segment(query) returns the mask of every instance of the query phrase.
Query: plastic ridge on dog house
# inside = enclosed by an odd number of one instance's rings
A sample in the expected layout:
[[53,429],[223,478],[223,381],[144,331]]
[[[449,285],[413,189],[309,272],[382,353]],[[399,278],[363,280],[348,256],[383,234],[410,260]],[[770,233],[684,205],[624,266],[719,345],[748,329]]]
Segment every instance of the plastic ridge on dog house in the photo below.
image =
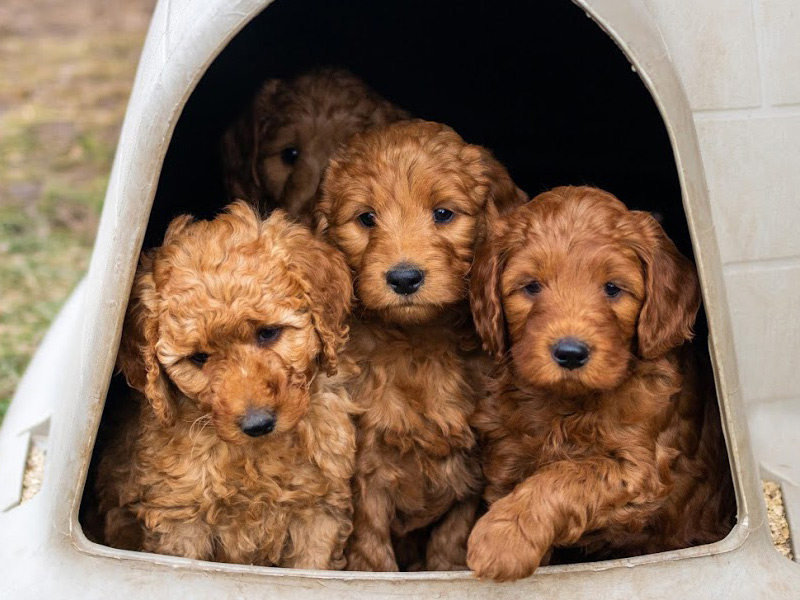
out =
[[[113,167],[89,273],[54,322],[20,385],[0,431],[0,571],[0,598],[172,598],[199,595],[205,598],[382,598],[395,595],[406,597],[579,598],[800,598],[800,566],[778,555],[771,544],[736,358],[721,249],[730,253],[730,237],[722,239],[718,224],[724,212],[709,201],[720,195],[718,161],[747,159],[747,152],[739,148],[729,156],[710,134],[701,148],[695,123],[707,134],[716,122],[740,118],[762,91],[774,99],[764,118],[782,118],[786,105],[800,88],[760,86],[742,76],[736,48],[721,53],[727,34],[707,40],[705,74],[699,76],[690,41],[701,38],[698,27],[716,18],[713,8],[723,11],[723,1],[662,3],[652,0],[575,0],[575,4],[592,19],[586,23],[610,36],[634,68],[654,100],[669,138],[694,255],[700,272],[710,334],[709,342],[738,503],[738,523],[726,538],[715,544],[635,558],[541,568],[534,576],[509,585],[477,581],[468,573],[370,573],[294,570],[223,564],[118,550],[92,543],[83,534],[78,515],[91,457],[110,382],[126,304],[137,260],[152,216],[161,210],[164,224],[172,207],[159,205],[157,193],[173,135],[190,98],[217,57],[255,17],[270,18],[269,0],[162,0],[157,6],[142,55]],[[800,522],[798,496],[788,477],[798,469],[798,453],[781,455],[779,445],[758,457],[784,483],[790,521]],[[22,478],[29,449],[35,443],[46,446],[47,456],[41,489],[32,499],[21,503]],[[791,3],[772,0],[737,1],[729,9],[744,19],[768,16],[769,26],[780,26],[774,14]],[[774,36],[773,57],[791,37]],[[753,411],[756,422],[769,424],[769,411]],[[767,248],[766,255],[787,260],[779,249]],[[750,144],[750,136],[731,136],[733,143]],[[725,261],[742,265],[751,257],[741,256]],[[713,166],[707,182],[703,161]],[[762,77],[768,77],[769,65],[762,61]],[[740,352],[740,361],[760,359]],[[294,0],[277,0],[276,5],[290,6]]]

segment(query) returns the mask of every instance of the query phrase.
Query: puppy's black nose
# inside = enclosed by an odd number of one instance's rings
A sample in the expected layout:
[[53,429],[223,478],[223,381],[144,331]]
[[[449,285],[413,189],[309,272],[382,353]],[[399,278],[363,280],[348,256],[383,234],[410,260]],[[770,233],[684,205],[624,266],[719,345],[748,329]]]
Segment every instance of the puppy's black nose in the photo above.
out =
[[274,413],[267,409],[248,409],[240,423],[241,430],[247,435],[251,437],[260,437],[273,431],[276,423],[276,417]]
[[394,267],[387,273],[386,278],[387,283],[397,294],[404,295],[410,295],[416,293],[421,286],[424,280],[424,273],[413,265],[399,264]]
[[584,343],[576,338],[569,337],[558,340],[552,348],[552,355],[556,363],[562,367],[571,370],[581,367],[589,360],[590,351],[588,346]]

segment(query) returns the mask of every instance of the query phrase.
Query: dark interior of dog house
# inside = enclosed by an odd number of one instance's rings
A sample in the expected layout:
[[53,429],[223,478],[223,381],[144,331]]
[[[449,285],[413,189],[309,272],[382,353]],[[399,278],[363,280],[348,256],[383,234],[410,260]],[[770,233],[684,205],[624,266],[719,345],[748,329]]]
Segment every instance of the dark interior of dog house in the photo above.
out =
[[[316,66],[335,66],[349,69],[383,96],[417,117],[449,124],[468,142],[485,146],[507,167],[514,181],[531,197],[554,186],[591,184],[612,192],[631,208],[653,211],[683,254],[692,257],[691,241],[682,205],[679,180],[667,130],[651,94],[613,40],[578,7],[567,1],[527,4],[524,12],[516,2],[395,1],[366,2],[317,0],[276,0],[234,37],[209,68],[187,101],[166,154],[144,244],[146,248],[159,245],[170,219],[186,212],[207,219],[227,204],[220,161],[220,140],[224,131],[266,79],[290,77]],[[120,376],[114,376],[95,451],[101,447],[116,401],[126,385]],[[91,538],[92,478],[90,472],[81,515],[83,526]],[[706,328],[702,310],[696,330],[699,347],[705,347]]]
[[522,14],[517,3],[397,2],[357,2],[331,3],[320,0],[277,0],[245,27],[212,64],[189,100],[178,123],[163,168],[145,245],[158,244],[170,217],[187,211],[199,217],[210,216],[226,202],[219,162],[219,140],[225,128],[245,106],[265,78],[291,76],[317,66],[344,66],[380,93],[418,118],[448,123],[468,142],[486,146],[506,165],[517,184],[531,196],[560,184],[591,184],[609,190],[633,208],[657,211],[663,217],[665,229],[685,254],[691,255],[689,236],[681,204],[679,183],[666,129],[650,94],[612,39],[571,2],[547,2]]

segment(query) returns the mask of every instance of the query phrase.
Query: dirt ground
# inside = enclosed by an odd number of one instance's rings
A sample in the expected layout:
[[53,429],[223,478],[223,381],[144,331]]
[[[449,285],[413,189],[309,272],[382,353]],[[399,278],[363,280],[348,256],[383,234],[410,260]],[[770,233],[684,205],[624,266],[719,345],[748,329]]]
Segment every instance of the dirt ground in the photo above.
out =
[[86,269],[118,135],[142,45],[155,0],[1,0],[0,5],[0,419],[4,413],[17,382],[53,316]]

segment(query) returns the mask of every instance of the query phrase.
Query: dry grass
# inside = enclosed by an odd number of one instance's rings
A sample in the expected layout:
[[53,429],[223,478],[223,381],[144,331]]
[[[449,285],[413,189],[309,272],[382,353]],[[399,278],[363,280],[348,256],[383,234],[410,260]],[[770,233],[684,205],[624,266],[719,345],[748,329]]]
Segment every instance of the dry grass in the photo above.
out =
[[33,498],[40,490],[43,480],[46,457],[46,452],[44,448],[34,443],[30,447],[26,463],[20,503],[26,502]]
[[0,10],[0,419],[27,363],[52,318],[87,267],[115,145],[154,0],[89,0],[68,4],[55,0],[3,0]]
[[781,489],[779,484],[771,481],[762,480],[762,486],[767,508],[767,513],[771,536],[773,544],[782,555],[791,560],[793,558],[791,548],[790,532],[785,511]]

